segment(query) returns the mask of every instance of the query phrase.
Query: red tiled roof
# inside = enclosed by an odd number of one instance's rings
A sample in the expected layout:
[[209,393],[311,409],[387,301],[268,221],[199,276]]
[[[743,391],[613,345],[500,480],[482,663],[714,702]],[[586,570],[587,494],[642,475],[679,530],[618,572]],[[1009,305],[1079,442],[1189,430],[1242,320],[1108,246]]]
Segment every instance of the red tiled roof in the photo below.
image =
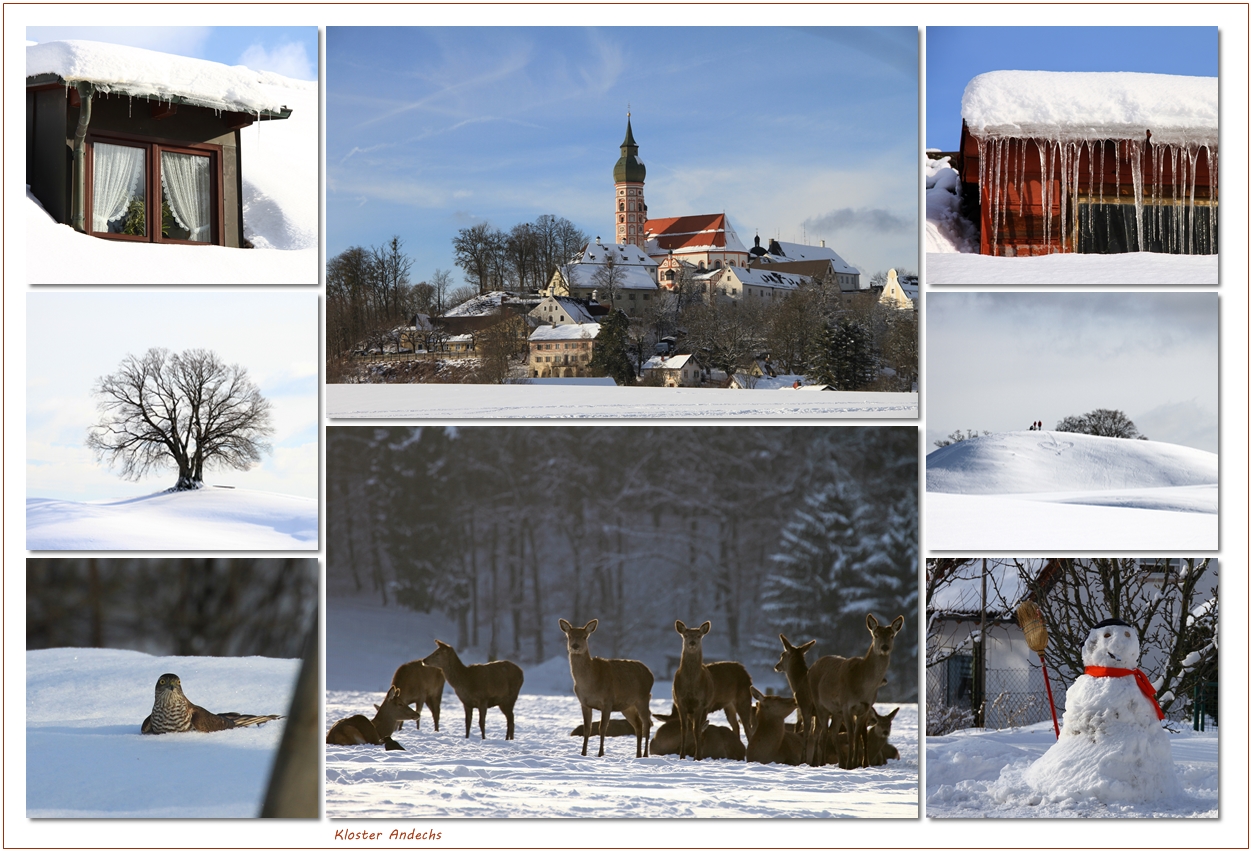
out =
[[649,239],[655,239],[659,248],[665,250],[675,250],[707,246],[724,248],[726,244],[726,223],[724,214],[708,214],[660,219],[649,219],[645,224],[645,233]]

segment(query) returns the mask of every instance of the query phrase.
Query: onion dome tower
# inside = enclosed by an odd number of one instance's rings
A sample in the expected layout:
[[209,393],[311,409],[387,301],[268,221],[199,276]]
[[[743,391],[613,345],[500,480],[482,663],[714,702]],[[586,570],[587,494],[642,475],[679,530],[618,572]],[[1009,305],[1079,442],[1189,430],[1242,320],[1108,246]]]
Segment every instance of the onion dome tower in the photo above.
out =
[[644,184],[646,169],[643,163],[638,157],[638,145],[633,138],[629,111],[625,138],[621,145],[621,155],[614,167],[615,193],[615,242],[622,244],[634,244],[642,248],[645,241],[644,223],[647,219],[647,209],[644,199]]

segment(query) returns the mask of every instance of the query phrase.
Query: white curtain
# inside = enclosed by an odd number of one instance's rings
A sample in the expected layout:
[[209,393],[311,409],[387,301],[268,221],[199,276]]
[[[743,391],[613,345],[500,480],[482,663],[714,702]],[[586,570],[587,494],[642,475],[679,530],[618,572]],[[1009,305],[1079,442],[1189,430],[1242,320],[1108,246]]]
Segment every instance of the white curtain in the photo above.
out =
[[190,234],[189,240],[203,242],[209,241],[211,235],[210,220],[210,157],[168,152],[161,152],[162,185],[173,215],[180,226]]
[[125,214],[132,198],[143,195],[145,150],[141,148],[96,142],[93,146],[93,176],[92,227],[94,232],[107,232],[109,223]]

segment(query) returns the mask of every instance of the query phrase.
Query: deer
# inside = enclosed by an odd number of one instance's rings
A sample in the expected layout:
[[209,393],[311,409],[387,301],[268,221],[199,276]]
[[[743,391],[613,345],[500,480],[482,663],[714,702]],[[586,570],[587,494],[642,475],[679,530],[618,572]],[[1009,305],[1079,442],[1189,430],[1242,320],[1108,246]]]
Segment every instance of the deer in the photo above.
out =
[[796,731],[801,739],[805,755],[808,751],[808,740],[812,729],[814,712],[813,699],[808,680],[808,666],[804,655],[815,645],[816,639],[798,646],[793,645],[786,636],[780,633],[779,635],[783,648],[780,658],[773,670],[785,674],[797,706],[797,716]]
[[420,660],[426,665],[439,668],[463,705],[465,713],[465,738],[469,739],[473,712],[477,707],[481,739],[485,740],[485,714],[488,707],[499,706],[507,722],[506,740],[514,740],[514,707],[524,679],[522,669],[511,661],[503,660],[466,666],[461,660],[452,646],[436,639],[436,650]]
[[[631,722],[624,718],[610,718],[608,726],[606,736],[610,737],[635,736],[635,729]],[[593,720],[588,729],[582,724],[578,725],[570,732],[570,736],[583,736],[585,730],[589,732],[589,736],[598,736],[600,731],[600,720]],[[651,738],[655,741],[655,735]],[[657,713],[652,715],[656,717]]]
[[714,692],[713,679],[702,660],[702,640],[711,628],[711,621],[706,621],[698,628],[689,628],[680,620],[676,620],[675,629],[684,639],[679,665],[674,676],[672,689],[674,706],[678,716],[680,732],[679,758],[684,759],[687,753],[688,731],[692,747],[691,754],[695,760],[700,760],[704,724]]
[[[738,735],[728,727],[717,725],[711,725],[705,722],[702,756],[710,758],[743,761],[746,756],[746,750]],[[663,722],[653,735],[651,746],[652,756],[675,754],[679,753],[681,732],[676,712],[672,707],[669,714],[653,713],[653,719]],[[610,722],[610,735],[614,723]]]
[[704,665],[713,680],[713,695],[708,708],[709,712],[719,709],[723,711],[736,738],[738,738],[740,730],[739,720],[742,719],[745,739],[750,736],[752,727],[752,700],[750,692],[752,684],[750,675],[741,663],[733,661],[720,661]]
[[866,732],[866,758],[862,765],[867,766],[877,766],[884,765],[891,759],[899,759],[900,755],[898,749],[887,741],[890,735],[892,722],[899,711],[899,707],[885,715],[871,711],[871,723]]
[[863,657],[846,658],[834,655],[821,657],[809,670],[808,679],[814,702],[818,736],[814,738],[817,765],[825,761],[826,741],[824,734],[828,726],[834,726],[836,735],[841,726],[848,734],[847,748],[837,749],[840,768],[853,768],[864,761],[865,733],[872,707],[888,666],[895,636],[903,628],[904,616],[900,615],[890,625],[882,626],[872,614],[866,614],[866,625],[871,634],[871,644]]
[[415,724],[420,730],[421,705],[425,704],[430,710],[433,720],[435,732],[439,731],[440,706],[445,682],[444,673],[438,668],[425,666],[419,659],[399,665],[393,676],[392,685],[399,688],[401,702],[407,705],[415,705],[416,713]]
[[399,729],[403,719],[417,719],[417,712],[407,704],[401,701],[398,687],[392,685],[380,705],[375,705],[376,713],[372,720],[363,715],[357,714],[337,722],[327,733],[326,743],[333,745],[359,745],[363,744],[384,745],[386,750],[404,750],[402,746],[391,737]]
[[798,708],[793,697],[764,695],[753,686],[751,692],[758,702],[755,709],[755,727],[747,745],[746,758],[748,762],[800,765],[803,758],[803,748],[799,735],[785,729],[785,718]]
[[648,756],[651,733],[650,699],[654,676],[645,664],[636,660],[599,658],[591,655],[587,638],[597,629],[599,619],[592,619],[582,627],[575,627],[564,619],[559,619],[559,626],[566,636],[570,667],[575,694],[581,706],[583,718],[583,738],[582,755],[586,757],[591,728],[593,710],[601,710],[599,757],[604,757],[604,740],[610,726],[609,718],[612,712],[621,712],[630,723],[636,736],[636,758]]

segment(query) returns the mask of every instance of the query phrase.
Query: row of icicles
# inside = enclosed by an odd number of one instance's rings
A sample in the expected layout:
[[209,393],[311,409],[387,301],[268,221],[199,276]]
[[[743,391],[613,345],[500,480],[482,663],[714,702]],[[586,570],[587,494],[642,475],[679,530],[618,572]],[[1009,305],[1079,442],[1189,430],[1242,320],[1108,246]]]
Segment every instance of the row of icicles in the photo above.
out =
[[[1216,254],[1218,152],[1216,146],[1191,142],[1184,145],[1149,144],[1144,140],[1062,140],[1035,138],[993,137],[977,140],[979,148],[979,186],[987,188],[984,201],[990,198],[991,253],[999,255],[999,236],[1011,212],[1010,181],[1017,194],[1017,217],[1024,216],[1026,175],[1027,149],[1033,144],[1039,165],[1045,253],[1076,251],[1079,244],[1076,219],[1080,197],[1088,204],[1105,205],[1105,177],[1111,172],[1116,192],[1110,203],[1117,203],[1122,193],[1122,162],[1127,163],[1135,203],[1136,243],[1132,250],[1143,251],[1155,243],[1174,254]],[[1197,205],[1197,164],[1202,153],[1209,172],[1208,193]],[[1059,202],[1059,250],[1053,240],[1053,206]],[[1080,194],[1083,153],[1087,154],[1086,194]],[[1145,193],[1145,166],[1149,182]],[[1170,182],[1164,182],[1167,164]],[[1165,212],[1174,209],[1172,220]],[[1145,147],[1150,154],[1145,163]]]

